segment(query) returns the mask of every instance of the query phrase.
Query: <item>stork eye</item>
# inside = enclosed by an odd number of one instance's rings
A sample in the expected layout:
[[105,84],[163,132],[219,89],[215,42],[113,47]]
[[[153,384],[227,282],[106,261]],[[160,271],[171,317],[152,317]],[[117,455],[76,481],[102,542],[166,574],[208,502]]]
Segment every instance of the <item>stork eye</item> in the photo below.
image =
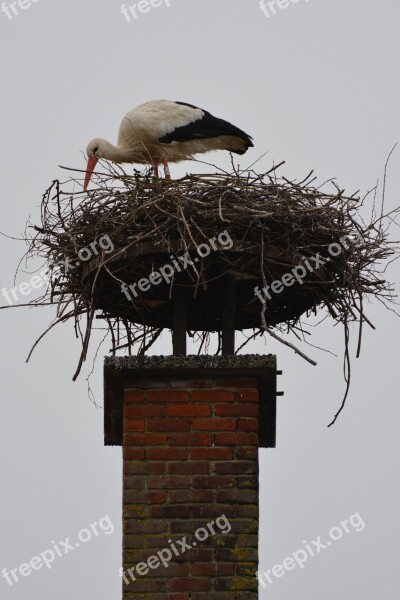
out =
[[94,155],[98,152],[99,148],[97,145],[93,150],[93,153]]

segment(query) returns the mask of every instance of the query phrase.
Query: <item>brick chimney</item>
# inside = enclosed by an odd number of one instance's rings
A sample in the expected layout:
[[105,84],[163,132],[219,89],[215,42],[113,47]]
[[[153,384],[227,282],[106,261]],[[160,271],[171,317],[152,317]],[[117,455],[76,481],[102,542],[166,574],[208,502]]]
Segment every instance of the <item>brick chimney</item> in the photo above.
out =
[[275,446],[276,388],[276,362],[274,356],[253,356],[188,356],[107,358],[105,362],[105,444],[123,446],[123,566],[121,570],[124,600],[256,600],[258,583],[255,574],[258,568],[258,448]]

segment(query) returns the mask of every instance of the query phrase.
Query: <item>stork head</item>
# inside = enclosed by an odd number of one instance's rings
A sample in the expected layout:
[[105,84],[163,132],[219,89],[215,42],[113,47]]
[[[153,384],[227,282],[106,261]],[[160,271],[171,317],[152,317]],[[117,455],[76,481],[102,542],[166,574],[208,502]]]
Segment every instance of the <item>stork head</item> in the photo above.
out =
[[100,138],[94,138],[88,145],[86,151],[88,157],[87,168],[85,178],[84,186],[84,190],[86,190],[93,172],[98,160],[104,156],[104,142],[106,141]]

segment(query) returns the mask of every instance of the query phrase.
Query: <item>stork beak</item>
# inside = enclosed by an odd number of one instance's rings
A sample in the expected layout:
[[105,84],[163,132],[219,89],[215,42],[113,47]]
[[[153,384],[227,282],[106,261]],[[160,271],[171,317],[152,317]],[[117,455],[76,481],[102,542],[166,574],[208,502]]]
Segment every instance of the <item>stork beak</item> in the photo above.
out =
[[98,161],[97,157],[90,156],[88,159],[84,185],[83,188],[85,192],[86,190],[88,185],[95,167]]

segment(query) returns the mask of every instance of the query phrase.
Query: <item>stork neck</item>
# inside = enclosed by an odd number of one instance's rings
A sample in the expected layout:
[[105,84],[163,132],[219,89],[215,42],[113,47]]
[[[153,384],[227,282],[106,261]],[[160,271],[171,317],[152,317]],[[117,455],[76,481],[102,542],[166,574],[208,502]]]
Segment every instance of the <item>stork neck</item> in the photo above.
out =
[[106,140],[103,140],[103,158],[117,163],[121,163],[126,161],[128,157],[126,150],[122,148],[116,146]]

